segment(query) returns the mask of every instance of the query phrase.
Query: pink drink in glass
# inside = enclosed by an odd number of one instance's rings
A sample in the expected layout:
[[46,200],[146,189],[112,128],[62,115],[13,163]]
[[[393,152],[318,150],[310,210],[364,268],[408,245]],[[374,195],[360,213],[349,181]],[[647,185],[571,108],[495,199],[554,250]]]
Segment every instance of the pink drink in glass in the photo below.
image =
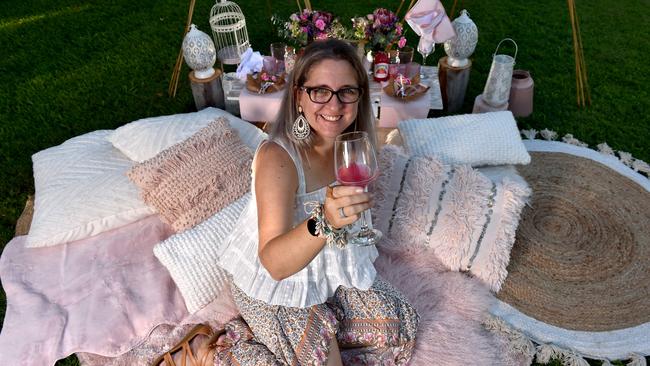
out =
[[364,188],[376,177],[376,172],[375,175],[371,175],[371,169],[367,165],[360,163],[356,163],[352,162],[347,166],[340,167],[337,172],[337,179],[342,185],[349,186],[356,186]]

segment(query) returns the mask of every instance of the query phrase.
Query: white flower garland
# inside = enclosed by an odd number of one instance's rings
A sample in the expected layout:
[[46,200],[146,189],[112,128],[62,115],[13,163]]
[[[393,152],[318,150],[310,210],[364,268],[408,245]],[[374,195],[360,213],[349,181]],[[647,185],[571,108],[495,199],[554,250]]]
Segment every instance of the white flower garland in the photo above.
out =
[[[636,172],[644,175],[650,180],[650,165],[644,161],[635,158],[628,152],[619,150],[615,153],[615,151],[605,142],[602,143],[597,145],[597,151],[604,155],[616,156],[618,153],[618,160],[625,165],[629,167]],[[582,147],[589,147],[587,144],[577,139],[571,134],[566,134],[562,139],[563,142],[569,144]],[[555,131],[544,129],[539,132],[542,138],[548,141],[557,140],[558,135]],[[538,131],[534,129],[530,129],[526,130],[520,130],[520,132],[527,140],[533,140],[537,137]]]

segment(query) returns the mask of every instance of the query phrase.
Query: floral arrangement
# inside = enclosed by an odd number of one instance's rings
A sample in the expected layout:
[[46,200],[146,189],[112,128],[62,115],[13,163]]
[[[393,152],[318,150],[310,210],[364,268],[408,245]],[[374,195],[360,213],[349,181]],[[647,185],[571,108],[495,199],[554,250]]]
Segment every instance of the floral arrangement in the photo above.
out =
[[357,17],[352,19],[353,35],[357,40],[366,41],[366,49],[376,51],[388,51],[394,44],[399,48],[406,46],[406,39],[403,35],[404,29],[402,24],[399,20],[395,13],[384,8],[377,8],[374,12],[363,17]]
[[305,46],[312,40],[330,38],[345,38],[348,32],[345,28],[330,12],[305,9],[302,12],[292,13],[287,22],[283,22],[279,17],[274,15],[272,19],[273,24],[278,28],[278,35],[289,41],[293,41],[294,45]]

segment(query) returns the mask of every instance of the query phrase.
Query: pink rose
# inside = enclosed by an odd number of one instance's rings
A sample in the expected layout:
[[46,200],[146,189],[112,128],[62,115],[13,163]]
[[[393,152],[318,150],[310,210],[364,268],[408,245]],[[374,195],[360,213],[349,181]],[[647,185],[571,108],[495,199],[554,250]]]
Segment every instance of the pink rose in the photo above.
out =
[[405,37],[401,37],[398,42],[398,46],[399,48],[403,48],[406,44],[406,40]]
[[315,25],[318,29],[322,31],[325,30],[326,25],[324,21],[322,19],[318,19],[317,21],[316,19]]

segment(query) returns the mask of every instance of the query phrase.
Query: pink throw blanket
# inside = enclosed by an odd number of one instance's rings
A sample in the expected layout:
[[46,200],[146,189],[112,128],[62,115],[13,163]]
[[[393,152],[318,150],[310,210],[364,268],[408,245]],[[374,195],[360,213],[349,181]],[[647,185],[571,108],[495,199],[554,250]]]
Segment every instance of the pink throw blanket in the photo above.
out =
[[131,349],[144,339],[154,327],[162,323],[178,324],[187,314],[183,299],[167,271],[153,255],[152,246],[171,235],[169,227],[161,222],[158,216],[152,216],[132,224],[83,240],[47,248],[29,249],[24,248],[25,236],[17,237],[8,243],[0,258],[0,277],[7,296],[7,309],[0,338],[0,365],[54,365],[57,360],[79,351],[90,352],[108,356],[117,356]]

